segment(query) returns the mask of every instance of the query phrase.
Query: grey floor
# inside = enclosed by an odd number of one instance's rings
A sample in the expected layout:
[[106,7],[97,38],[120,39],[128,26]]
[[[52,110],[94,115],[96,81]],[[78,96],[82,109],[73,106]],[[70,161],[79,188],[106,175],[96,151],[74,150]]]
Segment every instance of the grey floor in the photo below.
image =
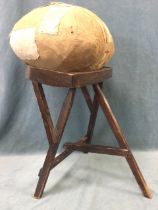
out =
[[0,156],[0,210],[32,210],[36,209],[41,210],[107,210],[158,210],[158,151],[151,152],[134,152],[135,157],[149,185],[153,192],[153,199],[148,199],[143,197],[131,172],[124,158],[97,154],[84,154],[75,152],[54,169],[51,173],[47,184],[43,198],[39,200],[34,199],[33,196],[34,191],[37,181],[37,173],[43,162],[45,154],[4,156],[4,155]]

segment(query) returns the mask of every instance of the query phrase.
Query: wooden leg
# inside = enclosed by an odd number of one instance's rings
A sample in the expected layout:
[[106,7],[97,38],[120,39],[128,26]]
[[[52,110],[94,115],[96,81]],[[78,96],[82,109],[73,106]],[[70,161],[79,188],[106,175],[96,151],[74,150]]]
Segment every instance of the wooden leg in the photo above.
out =
[[88,91],[87,87],[81,87],[82,92],[88,107],[90,112],[92,112],[93,104],[91,97]]
[[96,96],[103,111],[113,132],[121,148],[129,149],[128,150],[128,152],[126,156],[125,156],[128,163],[137,181],[137,182],[141,189],[145,197],[150,198],[152,197],[152,194],[149,188],[148,187],[146,182],[131,152],[128,146],[127,142],[119,125],[111,109],[109,104],[102,91],[99,85],[93,85]]
[[98,101],[96,97],[96,93],[94,96],[94,97],[92,109],[92,111],[90,115],[90,118],[88,126],[87,135],[86,135],[88,138],[86,142],[86,143],[90,144],[91,143],[94,129],[97,116],[99,105]]
[[54,161],[55,156],[57,148],[56,149],[54,145],[49,147],[47,155],[43,166],[41,170],[41,172],[39,176],[39,180],[34,194],[34,197],[38,199],[42,197],[43,193],[48,177],[51,170],[51,167]]
[[[82,92],[86,102],[87,102],[87,105],[90,111],[90,116],[87,132],[86,137],[87,137],[85,142],[83,143],[89,144],[91,143],[94,129],[97,115],[99,106],[98,100],[97,99],[95,94],[94,96],[93,103],[92,101],[88,91],[86,87],[82,87],[81,90],[82,88]],[[83,150],[83,151],[86,155],[88,152],[89,151]]]
[[57,123],[56,128],[54,128],[53,124],[45,96],[43,89],[41,84],[37,82],[33,82],[34,91],[36,96],[41,114],[44,124],[49,144],[49,147],[47,155],[43,166],[39,174],[39,179],[34,196],[36,198],[41,198],[48,178],[50,171],[51,170],[55,160],[55,156],[57,152],[58,147],[68,118],[73,102],[73,101],[75,94],[75,90],[74,88],[70,88],[66,97],[63,104]]
[[[90,116],[87,132],[86,137],[87,135],[87,139],[85,143],[91,144],[89,143],[91,143],[94,129],[97,116],[99,107],[99,104],[95,93],[94,98],[92,103],[92,101],[88,91],[86,87],[82,87],[82,92],[84,96],[85,100],[86,101],[90,111]],[[102,83],[100,83],[100,87],[102,87]],[[85,153],[87,153],[86,151]]]

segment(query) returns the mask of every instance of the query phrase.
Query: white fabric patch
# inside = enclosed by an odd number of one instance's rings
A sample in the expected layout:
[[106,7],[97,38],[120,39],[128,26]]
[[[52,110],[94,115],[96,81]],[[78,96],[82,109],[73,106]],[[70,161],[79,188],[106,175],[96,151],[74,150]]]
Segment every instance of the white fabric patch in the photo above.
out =
[[28,28],[24,29],[21,29],[16,31],[12,31],[10,35],[10,44],[13,50],[18,57],[23,60],[35,60],[39,58],[39,55],[37,50],[37,46],[35,42],[35,28]]
[[71,8],[72,7],[65,7],[57,6],[53,5],[55,6],[49,6],[48,11],[45,15],[40,26],[38,31],[41,33],[53,34],[57,34],[58,32],[58,27],[60,23],[61,19]]

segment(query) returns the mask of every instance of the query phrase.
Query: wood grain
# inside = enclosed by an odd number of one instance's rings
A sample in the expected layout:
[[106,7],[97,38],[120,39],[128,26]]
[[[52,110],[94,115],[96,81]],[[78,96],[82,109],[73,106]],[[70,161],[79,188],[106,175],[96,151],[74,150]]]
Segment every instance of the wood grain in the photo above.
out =
[[93,153],[106,154],[110,155],[125,156],[127,155],[128,151],[129,150],[115,147],[111,147],[100,145],[95,145],[85,144],[69,143],[65,143],[64,146],[65,149],[70,150],[80,151],[84,152],[83,151],[88,153],[89,152]]
[[94,89],[95,92],[100,105],[104,113],[111,128],[115,136],[117,141],[120,146],[120,148],[123,148],[128,150],[128,154],[129,155],[125,156],[128,163],[135,177],[137,182],[141,189],[145,197],[150,198],[152,197],[152,194],[141,172],[128,145],[123,133],[112,111],[108,102],[99,85],[93,85]]
[[[94,153],[123,156],[125,157],[137,182],[141,189],[145,197],[150,198],[153,196],[144,178],[132,153],[127,143],[127,141],[119,125],[103,92],[102,89],[103,84],[102,81],[112,76],[112,72],[111,68],[105,67],[97,72],[67,73],[54,72],[46,70],[29,67],[26,71],[26,78],[33,80],[33,86],[41,114],[46,132],[49,145],[48,151],[42,168],[39,173],[39,179],[34,196],[36,198],[41,198],[49,175],[50,171],[74,151],[81,151],[85,153],[91,152]],[[85,100],[90,112],[90,117],[87,132],[85,136],[78,141],[74,143],[65,143],[64,146],[65,150],[57,156],[56,155],[69,115],[72,107],[76,91],[76,87],[81,87],[82,92]],[[112,147],[100,145],[92,145],[91,143],[99,107],[100,105],[106,118],[114,134],[119,145],[119,147]],[[64,100],[57,122],[56,127],[54,127],[47,102],[42,85],[43,84],[62,87],[69,87],[68,92]],[[93,100],[92,100],[86,85],[91,84],[94,90],[94,96]],[[81,118],[82,121],[82,115]]]
[[111,77],[112,75],[112,69],[109,67],[104,67],[101,69],[96,71],[90,72],[83,72],[77,73],[79,72],[67,73],[57,72],[43,69],[39,69],[29,66],[28,66],[25,71],[25,77],[28,79],[39,82],[40,83],[53,86],[62,87],[68,87],[70,88],[81,87],[85,86],[89,84],[95,84],[100,82]]
[[53,124],[46,99],[45,96],[44,91],[41,84],[35,81],[33,83],[34,90],[41,113],[46,131],[49,144],[49,148],[42,168],[39,173],[39,179],[34,195],[34,197],[38,199],[42,197],[45,186],[50,172],[54,163],[55,159],[55,157],[64,129],[69,116],[75,94],[75,90],[74,88],[70,88],[66,97],[65,98],[60,114],[58,119],[56,128],[54,128]]

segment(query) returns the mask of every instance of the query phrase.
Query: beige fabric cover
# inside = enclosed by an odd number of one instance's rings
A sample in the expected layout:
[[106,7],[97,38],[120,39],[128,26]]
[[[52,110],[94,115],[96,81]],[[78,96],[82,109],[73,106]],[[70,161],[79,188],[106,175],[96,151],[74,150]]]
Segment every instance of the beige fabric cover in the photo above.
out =
[[54,71],[70,72],[75,71],[91,71],[99,69],[110,60],[114,53],[114,44],[113,39],[107,27],[102,20],[89,10],[81,7],[58,2],[54,2],[44,7],[40,7],[33,10],[20,19],[15,25],[10,35],[10,44],[15,54],[27,64],[40,68],[48,69]]

